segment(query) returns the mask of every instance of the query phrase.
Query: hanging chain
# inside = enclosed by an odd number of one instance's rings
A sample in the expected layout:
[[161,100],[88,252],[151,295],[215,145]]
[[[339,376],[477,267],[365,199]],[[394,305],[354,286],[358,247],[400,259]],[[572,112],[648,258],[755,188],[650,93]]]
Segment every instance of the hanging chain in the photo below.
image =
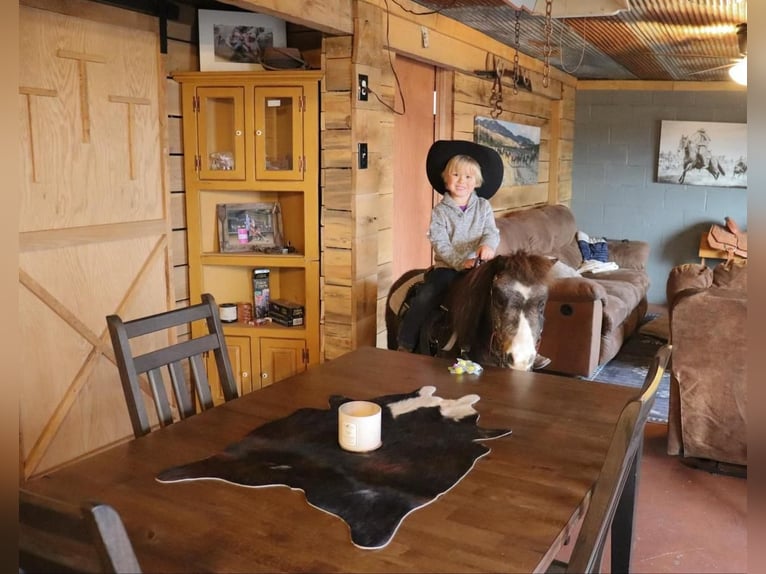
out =
[[552,0],[546,0],[546,8],[544,28],[545,42],[543,51],[544,59],[543,82],[543,86],[547,88],[549,84],[550,66],[551,45],[550,41],[552,29]]
[[513,93],[515,96],[518,92],[517,88],[520,74],[519,56],[520,34],[520,22],[521,10],[515,10],[515,17],[514,32],[515,36],[514,40],[515,44],[515,50],[513,62]]
[[502,90],[502,78],[504,74],[504,64],[501,59],[497,57],[493,57],[493,71],[494,80],[490,100],[490,104],[493,108],[490,113],[491,117],[495,119],[499,117],[503,112],[502,103],[503,99]]

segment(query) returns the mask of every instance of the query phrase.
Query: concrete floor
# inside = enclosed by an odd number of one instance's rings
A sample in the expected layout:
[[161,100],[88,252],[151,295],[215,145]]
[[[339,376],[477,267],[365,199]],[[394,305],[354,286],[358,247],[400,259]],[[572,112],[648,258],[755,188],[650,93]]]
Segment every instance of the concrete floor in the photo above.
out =
[[[667,424],[648,423],[646,427],[644,447],[640,476],[631,573],[660,573],[745,573],[748,567],[747,540],[747,479],[710,473],[687,465],[680,458],[666,455]],[[603,560],[602,572],[610,572],[608,541]],[[571,550],[567,547],[559,555],[559,559],[566,560]],[[572,537],[572,545],[576,537],[576,531]]]

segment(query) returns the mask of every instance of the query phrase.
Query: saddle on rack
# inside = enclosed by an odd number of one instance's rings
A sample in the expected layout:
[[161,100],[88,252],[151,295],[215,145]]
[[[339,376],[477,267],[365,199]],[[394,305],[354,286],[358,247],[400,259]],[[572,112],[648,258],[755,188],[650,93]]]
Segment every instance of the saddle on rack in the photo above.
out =
[[725,217],[725,226],[721,226],[717,224],[713,224],[708,233],[708,243],[711,248],[721,250],[727,252],[727,260],[731,260],[736,256],[747,258],[747,232],[741,231],[737,224],[729,217]]

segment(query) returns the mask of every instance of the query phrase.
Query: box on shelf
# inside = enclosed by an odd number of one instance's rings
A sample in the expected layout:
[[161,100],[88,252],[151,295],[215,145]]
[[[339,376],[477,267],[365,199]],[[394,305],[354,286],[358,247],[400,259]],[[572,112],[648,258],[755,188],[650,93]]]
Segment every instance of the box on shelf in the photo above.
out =
[[284,326],[291,327],[298,326],[302,326],[304,322],[304,317],[286,317],[283,315],[270,312],[270,317],[272,322]]
[[285,299],[276,299],[269,302],[269,315],[274,323],[290,327],[303,325],[304,321],[304,306]]
[[287,318],[304,317],[304,306],[285,299],[275,299],[270,301],[269,306],[269,312],[278,314]]
[[254,316],[256,323],[261,322],[268,317],[269,313],[270,290],[269,281],[270,269],[253,269]]

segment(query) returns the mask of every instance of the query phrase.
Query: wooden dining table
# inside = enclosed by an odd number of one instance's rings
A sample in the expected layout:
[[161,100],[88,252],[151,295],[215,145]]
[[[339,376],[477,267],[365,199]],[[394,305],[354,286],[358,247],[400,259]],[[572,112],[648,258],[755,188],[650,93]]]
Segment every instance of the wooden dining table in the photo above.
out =
[[[451,374],[446,360],[364,346],[307,371],[25,483],[27,489],[79,504],[82,500],[96,500],[112,505],[122,516],[143,572],[543,572],[557,555],[581,513],[599,473],[621,408],[638,390],[549,374],[486,367],[479,375]],[[251,489],[211,479],[168,484],[155,480],[162,470],[216,454],[264,423],[285,417],[302,407],[328,409],[328,398],[334,394],[362,400],[390,394],[411,392],[427,385],[435,386],[437,395],[450,400],[476,393],[481,399],[474,404],[482,428],[511,428],[510,435],[483,443],[491,449],[451,490],[405,517],[388,546],[369,551],[352,545],[347,524],[339,518],[308,505],[302,491],[281,487]],[[624,562],[617,566],[627,573],[630,556],[632,516],[629,512],[619,512],[612,533],[612,556]],[[631,504],[633,483],[626,490],[626,504]]]

